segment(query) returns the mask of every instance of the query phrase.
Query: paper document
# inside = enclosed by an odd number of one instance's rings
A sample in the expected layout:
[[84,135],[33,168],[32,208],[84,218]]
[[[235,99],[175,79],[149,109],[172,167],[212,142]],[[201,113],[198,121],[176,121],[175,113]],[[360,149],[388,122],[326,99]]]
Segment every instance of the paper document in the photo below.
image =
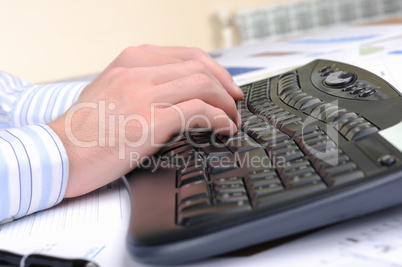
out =
[[116,264],[116,258],[110,255],[115,255],[118,260],[124,258],[125,252],[125,239],[130,211],[130,202],[128,193],[121,179],[84,196],[71,199],[65,199],[58,205],[50,209],[36,213],[4,225],[0,225],[0,248],[16,252],[21,254],[40,253],[69,258],[84,258],[93,260],[103,266],[121,266]]
[[347,27],[337,28],[320,33],[311,35],[293,40],[263,42],[255,44],[236,47],[232,49],[219,51],[213,53],[217,61],[229,70],[243,69],[243,72],[239,71],[233,72],[236,83],[242,85],[249,83],[261,78],[272,76],[285,71],[308,63],[318,58],[323,59],[339,61],[359,66],[368,70],[385,79],[402,92],[402,76],[400,73],[400,65],[402,61],[402,25],[377,25],[375,26]]

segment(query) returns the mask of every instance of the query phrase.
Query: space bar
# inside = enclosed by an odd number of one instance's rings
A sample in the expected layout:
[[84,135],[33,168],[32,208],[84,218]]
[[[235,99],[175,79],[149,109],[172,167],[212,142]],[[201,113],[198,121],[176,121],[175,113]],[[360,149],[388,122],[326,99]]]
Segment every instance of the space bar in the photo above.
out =
[[303,186],[292,188],[287,189],[276,193],[261,196],[256,199],[258,207],[267,207],[276,206],[288,201],[292,201],[296,198],[303,197],[326,189],[325,183],[320,182],[319,183],[315,183]]
[[177,220],[178,224],[187,226],[210,220],[215,218],[237,213],[250,210],[252,209],[249,203],[244,201],[240,201],[234,203],[206,206],[199,207],[180,212],[179,212]]

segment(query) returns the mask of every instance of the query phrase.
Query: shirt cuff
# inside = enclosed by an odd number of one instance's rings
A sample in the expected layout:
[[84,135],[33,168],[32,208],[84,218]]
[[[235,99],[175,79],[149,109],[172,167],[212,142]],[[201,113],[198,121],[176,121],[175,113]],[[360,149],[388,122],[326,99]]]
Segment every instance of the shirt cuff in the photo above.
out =
[[0,174],[0,222],[8,221],[54,206],[63,199],[67,185],[69,170],[69,165],[66,151],[61,141],[51,128],[43,124],[34,125],[0,131]]

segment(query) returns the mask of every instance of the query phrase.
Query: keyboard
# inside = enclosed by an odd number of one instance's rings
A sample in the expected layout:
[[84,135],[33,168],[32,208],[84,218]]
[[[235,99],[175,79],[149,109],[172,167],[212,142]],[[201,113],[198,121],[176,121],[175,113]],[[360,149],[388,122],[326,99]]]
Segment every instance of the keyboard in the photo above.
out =
[[245,99],[236,103],[242,119],[242,126],[234,136],[224,136],[203,128],[195,128],[175,136],[154,156],[127,175],[132,197],[131,216],[127,239],[128,249],[135,259],[141,262],[153,264],[176,264],[198,260],[255,245],[284,238],[402,203],[402,153],[382,132],[401,123],[402,105],[401,95],[393,86],[374,74],[352,65],[326,60],[315,60],[305,65],[277,76],[263,79],[241,87]]

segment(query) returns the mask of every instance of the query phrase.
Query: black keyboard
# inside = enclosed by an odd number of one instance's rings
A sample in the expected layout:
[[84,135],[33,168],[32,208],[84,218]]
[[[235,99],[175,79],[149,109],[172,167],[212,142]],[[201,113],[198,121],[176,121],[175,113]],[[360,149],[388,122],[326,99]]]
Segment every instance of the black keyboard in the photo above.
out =
[[380,131],[402,122],[402,98],[396,89],[376,75],[357,67],[334,61],[316,60],[308,64],[275,77],[264,79],[242,87],[245,99],[237,103],[242,119],[241,129],[233,136],[223,136],[202,128],[195,128],[176,136],[145,164],[127,175],[132,194],[132,210],[127,242],[129,250],[138,261],[156,264],[174,264],[202,259],[264,242],[271,241],[341,221],[391,206],[402,202],[402,153],[382,136]]

